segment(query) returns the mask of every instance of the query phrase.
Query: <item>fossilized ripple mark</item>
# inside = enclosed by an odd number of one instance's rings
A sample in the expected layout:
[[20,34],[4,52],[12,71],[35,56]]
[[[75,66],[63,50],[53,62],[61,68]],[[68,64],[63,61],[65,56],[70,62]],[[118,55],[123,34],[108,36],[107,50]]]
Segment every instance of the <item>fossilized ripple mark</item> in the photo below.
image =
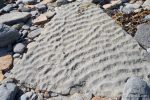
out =
[[90,91],[96,95],[105,96],[116,96],[122,91],[124,84],[128,77],[137,75],[142,77],[146,79],[148,74],[147,66],[150,64],[147,61],[143,60],[143,51],[139,46],[137,42],[130,36],[123,31],[121,27],[116,24],[112,19],[97,6],[93,4],[89,6],[81,13],[79,13],[80,6],[85,5],[76,2],[61,7],[61,11],[57,13],[51,21],[47,24],[43,33],[38,37],[36,42],[29,48],[28,52],[24,55],[22,59],[14,64],[14,68],[12,69],[12,73],[10,77],[14,77],[18,80],[20,80],[20,83],[30,87],[38,88],[42,90],[46,90],[51,91],[62,94],[68,94],[74,85],[77,91],[79,87],[81,92],[88,92]]

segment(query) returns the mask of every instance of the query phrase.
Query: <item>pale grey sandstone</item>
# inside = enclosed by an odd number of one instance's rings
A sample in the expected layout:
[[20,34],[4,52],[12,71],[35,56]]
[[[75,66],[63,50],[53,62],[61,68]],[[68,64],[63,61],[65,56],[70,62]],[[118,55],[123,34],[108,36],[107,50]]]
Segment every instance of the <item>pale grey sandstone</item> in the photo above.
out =
[[5,14],[0,16],[0,23],[11,25],[16,23],[25,22],[29,17],[30,19],[31,14],[27,12],[10,12],[12,13]]
[[150,63],[144,60],[143,53],[144,51],[133,38],[129,35],[107,15],[104,11],[94,4],[88,3],[81,4],[76,2],[69,4],[61,7],[61,8],[48,24],[46,24],[45,28],[35,42],[28,44],[28,51],[21,60],[15,62],[13,68],[9,77],[13,77],[18,80],[20,80],[20,84],[24,84],[26,86],[54,92],[60,95],[69,94],[69,93],[73,94],[79,91],[83,93],[92,93],[98,96],[106,96],[115,97],[119,95],[122,91],[126,81],[128,77],[135,76],[141,76],[146,80],[149,73],[148,67]]

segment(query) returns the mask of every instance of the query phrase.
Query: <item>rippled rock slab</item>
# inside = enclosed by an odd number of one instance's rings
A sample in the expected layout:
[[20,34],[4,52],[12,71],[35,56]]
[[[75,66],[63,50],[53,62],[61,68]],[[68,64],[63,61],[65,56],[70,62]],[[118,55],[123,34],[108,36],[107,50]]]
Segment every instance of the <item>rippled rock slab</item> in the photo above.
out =
[[86,93],[90,92],[96,95],[103,96],[110,96],[112,97],[118,95],[122,92],[124,85],[128,77],[135,76],[141,76],[146,79],[149,72],[147,66],[150,64],[144,60],[143,54],[143,50],[133,38],[129,35],[125,33],[120,26],[115,23],[105,12],[96,5],[90,3],[86,3],[82,4],[76,2],[61,7],[61,8],[51,21],[46,25],[45,29],[42,34],[38,37],[36,42],[30,44],[29,49],[22,59],[14,64],[14,68],[12,69],[10,77],[13,77],[20,81],[20,83],[28,87],[39,88],[37,89],[50,91],[61,94],[72,94],[77,92]]

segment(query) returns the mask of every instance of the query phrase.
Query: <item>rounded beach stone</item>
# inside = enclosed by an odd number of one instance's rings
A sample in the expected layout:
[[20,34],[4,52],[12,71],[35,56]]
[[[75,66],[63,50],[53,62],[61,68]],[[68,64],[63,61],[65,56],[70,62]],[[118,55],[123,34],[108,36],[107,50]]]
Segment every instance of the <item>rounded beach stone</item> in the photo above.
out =
[[24,52],[26,46],[24,45],[26,44],[20,43],[19,43],[15,45],[13,51],[16,53],[20,53],[20,54]]

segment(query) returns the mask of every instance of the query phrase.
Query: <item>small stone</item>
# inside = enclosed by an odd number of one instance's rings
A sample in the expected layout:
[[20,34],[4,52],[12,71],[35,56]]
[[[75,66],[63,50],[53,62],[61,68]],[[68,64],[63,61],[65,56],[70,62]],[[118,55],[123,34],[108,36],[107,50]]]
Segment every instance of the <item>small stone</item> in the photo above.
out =
[[27,4],[31,4],[36,3],[36,0],[17,0],[16,3],[17,4],[22,3]]
[[149,21],[150,21],[150,15],[146,15],[144,18],[144,20]]
[[119,4],[121,4],[121,2],[116,0],[117,1],[112,1],[108,4],[103,5],[104,10],[105,9],[108,9],[115,6]]
[[3,9],[3,11],[8,12],[10,12],[13,8],[13,4],[7,4]]
[[38,15],[39,12],[37,11],[31,11],[31,12],[32,17],[36,17],[34,16]]
[[125,3],[131,1],[133,0],[120,0],[122,3]]
[[33,19],[33,24],[36,25],[38,25],[46,23],[48,21],[47,17],[43,14],[41,14],[41,15],[34,20]]
[[49,98],[50,96],[51,95],[47,92],[45,92],[44,95],[45,98]]
[[37,29],[32,31],[28,34],[28,38],[33,39],[41,34],[41,29]]
[[10,83],[14,83],[14,80],[10,78],[5,78],[2,82],[2,84]]
[[146,0],[143,4],[142,7],[145,9],[150,10],[150,0]]
[[21,4],[18,5],[18,11],[22,11],[21,10],[24,6],[25,5],[21,3]]
[[46,4],[51,3],[57,0],[43,0],[42,3],[42,4]]
[[50,11],[48,11],[44,14],[47,18],[51,18],[57,13],[53,11],[48,10]]
[[11,68],[13,61],[12,55],[8,53],[9,54],[6,54],[2,56],[0,56],[0,70],[5,71],[6,71]]
[[58,6],[59,6],[69,3],[68,0],[57,0],[56,2]]
[[38,28],[35,26],[31,26],[30,29],[32,31]]
[[43,0],[37,0],[37,3],[39,3]]
[[24,94],[23,94],[20,99],[21,100],[37,100],[38,96],[34,93],[32,92],[28,92]]
[[0,3],[0,10],[4,5],[4,0],[1,0]]
[[31,9],[26,7],[22,7],[19,11],[24,12],[30,12],[31,10]]
[[51,93],[50,94],[51,97],[55,97],[59,95],[58,94],[53,92]]
[[14,46],[13,51],[16,53],[22,54],[24,51],[26,46],[22,43],[18,43]]
[[147,48],[147,52],[150,53],[150,48]]
[[45,4],[39,3],[40,4],[36,4],[35,7],[40,11],[45,11],[47,8]]
[[131,14],[130,13],[135,11],[137,9],[142,5],[142,2],[140,1],[133,4],[127,3],[126,2],[126,6],[122,9],[122,13],[123,12],[127,14]]
[[45,100],[43,94],[42,93],[38,93],[38,100]]
[[93,0],[93,3],[98,3],[102,5],[109,3],[110,3],[111,0]]
[[139,8],[137,9],[135,9],[134,12],[135,13],[141,12],[143,10]]
[[20,58],[20,54],[19,53],[15,53],[13,56],[13,58]]
[[19,24],[15,24],[11,27],[17,30],[20,30],[22,27],[24,23],[17,23]]
[[22,33],[22,37],[24,38],[28,35],[28,31],[27,30],[23,30]]
[[28,25],[24,25],[23,24],[22,29],[27,30],[31,29],[30,28],[30,26]]
[[30,5],[26,4],[25,7],[27,8],[34,9],[35,7],[35,5]]
[[13,4],[13,7],[16,8],[17,8],[17,4]]

